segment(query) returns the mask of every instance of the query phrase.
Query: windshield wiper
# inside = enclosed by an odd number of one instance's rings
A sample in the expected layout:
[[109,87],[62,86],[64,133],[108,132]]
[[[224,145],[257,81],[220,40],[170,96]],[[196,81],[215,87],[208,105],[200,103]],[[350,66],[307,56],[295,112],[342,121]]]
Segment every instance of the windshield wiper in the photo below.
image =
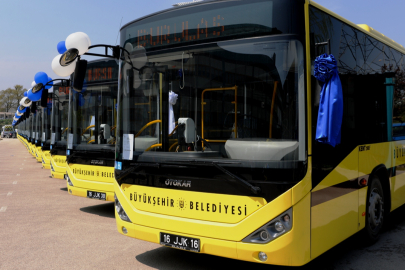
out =
[[[228,162],[209,162],[193,160],[189,160],[191,161],[185,161],[186,164],[195,165],[206,166],[208,165],[213,166],[223,172],[230,177],[235,180],[243,187],[255,194],[259,194],[261,190],[260,187],[252,185],[252,184],[238,176],[232,173],[228,170],[221,166],[220,164],[225,164]],[[235,164],[235,162],[234,162],[230,162],[228,163]],[[183,164],[184,160],[183,162],[182,160],[182,166]],[[169,164],[172,162],[168,162]]]
[[244,187],[248,189],[253,193],[256,194],[260,193],[261,190],[260,187],[255,186],[251,184],[245,180],[233,174],[229,171],[224,168],[217,163],[213,162],[212,163],[213,167],[214,166],[232,178],[238,181]]

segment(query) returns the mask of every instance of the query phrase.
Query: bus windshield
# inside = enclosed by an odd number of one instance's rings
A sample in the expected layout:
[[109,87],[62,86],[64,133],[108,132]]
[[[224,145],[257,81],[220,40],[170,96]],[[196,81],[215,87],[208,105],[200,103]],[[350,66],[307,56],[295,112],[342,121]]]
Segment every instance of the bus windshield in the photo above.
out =
[[47,142],[48,146],[50,142],[51,127],[51,123],[52,103],[52,99],[50,96],[52,95],[48,95],[47,103],[47,107],[45,108],[43,108],[43,112],[42,133],[42,141],[43,143]]
[[65,86],[61,86],[60,84],[55,84],[53,87],[52,112],[52,116],[51,123],[52,121],[51,129],[52,127],[51,142],[52,145],[60,143],[62,144],[66,144],[67,136],[68,111],[69,101],[69,96],[70,88]]
[[[155,16],[155,22],[137,22],[122,28],[122,46],[126,48],[120,67],[119,111],[118,120],[122,140],[117,143],[116,152],[119,160],[155,161],[172,160],[194,160],[199,158],[230,159],[239,161],[238,166],[263,166],[263,162],[305,160],[304,50],[301,37],[290,28],[285,27],[285,18],[276,20],[275,6],[286,9],[289,5],[282,6],[280,1],[239,1],[221,12],[220,3],[207,5],[201,14],[192,14],[192,8],[188,9],[189,15],[162,15],[162,20]],[[192,18],[215,14],[222,14],[214,19],[213,27],[204,29],[211,35],[199,36],[204,31],[199,29],[194,37],[191,28]],[[152,29],[164,21],[164,27],[173,29],[177,22],[185,20],[190,17],[187,31],[173,32],[155,38]],[[256,17],[246,15],[253,10],[260,10]],[[196,28],[200,29],[201,25],[195,22]],[[171,45],[173,40],[177,42],[176,46]]]
[[69,129],[68,149],[79,150],[89,150],[102,148],[114,152],[114,146],[116,139],[116,114],[117,94],[118,88],[117,84],[118,70],[118,63],[114,60],[101,60],[89,62],[87,68],[85,80],[86,83],[81,92],[73,90],[70,94],[69,124],[70,130]]
[[36,112],[35,121],[35,138],[33,138],[37,141],[41,141],[42,137],[41,135],[42,129],[42,116],[43,112],[42,108],[38,105]]

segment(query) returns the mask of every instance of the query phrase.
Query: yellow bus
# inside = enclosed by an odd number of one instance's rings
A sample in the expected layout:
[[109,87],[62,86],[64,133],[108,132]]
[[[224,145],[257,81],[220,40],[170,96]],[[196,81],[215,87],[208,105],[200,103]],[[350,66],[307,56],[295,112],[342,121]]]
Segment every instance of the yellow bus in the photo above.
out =
[[[367,25],[355,25],[309,0],[253,0],[225,1],[186,3],[130,22],[120,29],[120,46],[125,48],[120,63],[115,176],[115,202],[117,229],[123,235],[183,250],[266,264],[298,266],[305,264],[357,232],[362,231],[366,242],[376,241],[388,214],[405,202],[404,141],[396,141],[399,137],[392,128],[405,119],[397,86],[393,80],[404,71],[404,48]],[[324,53],[334,54],[343,91],[343,118],[341,126],[341,142],[335,147],[315,141],[321,86],[313,75],[314,59]]]
[[33,157],[36,158],[35,152],[36,148],[35,142],[36,132],[36,114],[35,110],[31,107],[30,108],[30,115],[29,119],[30,123],[29,124],[30,136],[29,140],[30,152]]
[[42,168],[45,169],[50,170],[51,155],[50,154],[51,131],[52,109],[52,99],[53,93],[48,90],[48,92],[46,105],[47,106],[42,108],[43,111],[42,116],[42,121],[41,144],[41,148],[42,154],[41,158],[42,164]]
[[85,87],[80,91],[71,90],[70,94],[69,117],[68,133],[66,176],[68,192],[73,195],[77,196],[109,201],[114,201],[114,172],[116,129],[116,111],[118,84],[118,65],[115,59],[102,59],[88,62],[85,77]]
[[36,158],[37,162],[41,162],[42,164],[42,145],[41,147],[42,139],[42,130],[43,114],[43,110],[41,106],[39,101],[35,102],[34,101],[32,106],[31,104],[31,109],[35,110],[34,111],[34,137],[33,135],[34,140],[34,144],[33,148],[34,152],[34,157]]
[[68,115],[69,99],[70,87],[58,83],[53,86],[52,104],[51,125],[50,157],[50,170],[52,178],[65,179],[66,169],[66,153],[67,131]]

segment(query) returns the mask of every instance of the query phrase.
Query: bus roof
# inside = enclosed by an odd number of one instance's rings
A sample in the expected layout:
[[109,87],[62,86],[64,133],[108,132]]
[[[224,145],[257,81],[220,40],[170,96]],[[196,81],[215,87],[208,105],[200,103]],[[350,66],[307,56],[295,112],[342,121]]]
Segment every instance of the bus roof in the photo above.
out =
[[[210,4],[213,2],[220,2],[231,1],[229,0],[203,0],[205,1],[194,2],[190,2],[184,5],[174,6],[170,8],[162,10],[160,10],[151,14],[138,18],[128,23],[121,27],[120,31],[124,28],[131,24],[156,15],[170,11],[180,9],[187,8],[191,6],[202,5]],[[174,0],[173,2],[175,5],[176,0]]]
[[402,45],[387,37],[373,28],[366,24],[356,24],[344,18],[324,7],[311,0],[308,0],[310,5],[311,5],[329,14],[338,19],[370,36],[395,49],[404,54],[405,54],[405,49]]
[[[311,5],[327,13],[351,26],[364,33],[374,38],[395,49],[404,54],[405,54],[405,47],[384,35],[373,28],[366,24],[356,24],[344,18],[332,11],[311,0],[304,0]],[[154,13],[141,17],[130,22],[121,27],[120,32],[124,28],[131,24],[156,15],[170,11],[180,9],[187,8],[193,6],[211,4],[214,2],[220,2],[231,1],[229,0],[203,0],[205,1],[193,2],[189,2],[184,5],[174,6],[170,8],[158,11]]]

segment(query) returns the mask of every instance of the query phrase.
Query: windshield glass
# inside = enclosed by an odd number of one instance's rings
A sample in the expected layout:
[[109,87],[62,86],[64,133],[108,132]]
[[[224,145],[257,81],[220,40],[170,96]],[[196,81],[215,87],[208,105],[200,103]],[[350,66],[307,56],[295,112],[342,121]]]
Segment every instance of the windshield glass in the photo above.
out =
[[35,123],[37,122],[35,122],[37,118],[36,119],[36,115],[37,115],[35,111],[33,111],[30,118],[31,118],[30,128],[31,140],[33,140],[35,143]]
[[35,119],[35,138],[36,142],[39,141],[41,141],[42,137],[41,135],[42,129],[42,117],[43,111],[41,107],[37,104],[38,107],[37,107]]
[[118,88],[117,84],[118,72],[118,63],[114,60],[101,60],[88,63],[85,80],[86,83],[81,92],[73,91],[70,94],[70,110],[69,108],[70,117],[68,149],[79,150],[87,150],[107,147],[110,151],[115,151],[114,147],[116,135],[116,114],[117,94]]
[[47,107],[42,109],[43,110],[42,117],[43,118],[42,125],[42,142],[44,143],[48,141],[48,145],[49,143],[51,131],[51,123],[52,103],[52,94],[48,94],[47,105]]
[[52,112],[51,123],[52,123],[51,128],[52,133],[51,134],[51,144],[53,145],[59,142],[66,143],[67,139],[67,133],[68,113],[69,99],[70,87],[62,86],[59,84],[55,84],[53,87]]
[[[235,160],[250,160],[249,164],[240,162],[247,166],[262,166],[259,162],[278,161],[305,160],[305,128],[304,49],[299,35],[289,33],[293,27],[286,31],[282,19],[278,26],[271,19],[277,16],[274,8],[280,1],[238,1],[233,8],[233,15],[256,10],[259,6],[267,11],[266,16],[262,15],[261,10],[251,23],[256,23],[256,27],[249,26],[249,38],[252,29],[260,29],[254,34],[261,37],[226,41],[212,36],[213,43],[177,47],[169,46],[155,46],[152,34],[149,41],[141,42],[146,37],[132,34],[142,29],[145,25],[130,25],[122,30],[122,45],[127,50],[121,62],[120,76],[118,128],[122,136],[116,147],[118,160],[158,161],[170,159],[223,158]],[[229,14],[224,17],[225,28],[224,36],[233,35],[228,26],[234,26],[238,33],[244,33],[233,19],[227,20]],[[167,26],[173,24],[182,18],[167,19]],[[213,5],[209,5],[214,13],[220,13]],[[161,43],[165,41],[164,36],[159,38]],[[170,38],[166,44],[172,43]],[[188,42],[185,36],[184,44]]]

